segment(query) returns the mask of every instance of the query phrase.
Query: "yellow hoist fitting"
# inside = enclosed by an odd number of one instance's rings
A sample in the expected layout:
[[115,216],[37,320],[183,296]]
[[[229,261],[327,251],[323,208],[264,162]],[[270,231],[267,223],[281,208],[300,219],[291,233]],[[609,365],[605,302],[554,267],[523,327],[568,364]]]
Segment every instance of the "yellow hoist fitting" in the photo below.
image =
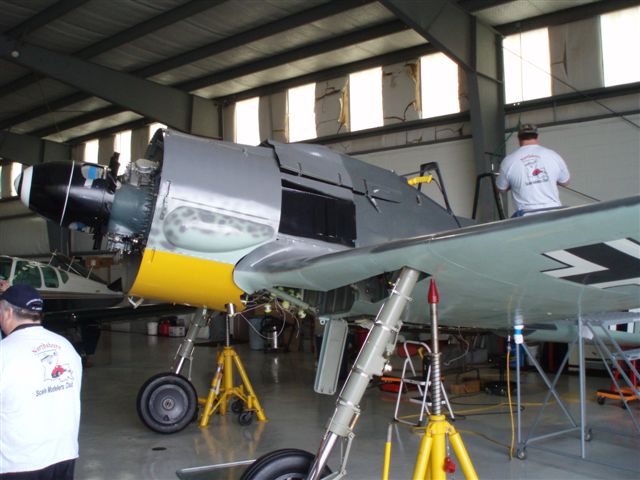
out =
[[424,183],[431,183],[433,179],[433,175],[429,175],[425,176],[422,176],[414,177],[408,180],[408,184],[412,186]]

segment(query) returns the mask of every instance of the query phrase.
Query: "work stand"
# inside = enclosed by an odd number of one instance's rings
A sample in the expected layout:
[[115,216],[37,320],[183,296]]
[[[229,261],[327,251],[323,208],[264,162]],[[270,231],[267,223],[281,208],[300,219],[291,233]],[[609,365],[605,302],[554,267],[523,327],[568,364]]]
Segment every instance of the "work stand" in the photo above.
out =
[[[517,421],[517,439],[516,456],[523,461],[526,457],[526,448],[533,443],[577,431],[581,431],[583,437],[588,436],[576,421],[563,401],[557,391],[556,386],[575,346],[578,342],[574,342],[569,345],[567,351],[555,376],[551,381],[531,352],[525,342],[519,344],[529,360],[534,366],[547,387],[547,393],[529,431],[528,436],[523,439],[522,430],[522,421],[521,414],[522,410],[521,389],[521,349],[516,347],[516,399]],[[538,436],[533,435],[552,396],[555,400],[570,424],[569,428]]]
[[[199,422],[200,427],[207,427],[211,416],[217,412],[223,415],[227,413],[227,408],[230,402],[230,407],[233,412],[238,414],[238,422],[242,425],[249,425],[255,416],[261,421],[267,421],[266,417],[240,358],[230,342],[230,324],[235,312],[234,304],[228,304],[225,320],[225,345],[218,355],[216,372],[212,380],[210,390],[207,398],[198,398],[198,403],[204,407]],[[240,384],[234,386],[234,366],[241,380]]]
[[[640,349],[623,350],[611,334],[609,327],[622,323],[640,322],[640,317],[637,313],[621,313],[603,314],[596,317],[580,317],[577,321],[577,339],[571,344],[554,378],[551,382],[531,352],[524,341],[520,344],[527,357],[534,366],[547,387],[548,392],[526,438],[522,439],[521,398],[521,368],[520,349],[516,347],[517,422],[517,458],[526,459],[526,448],[536,442],[578,431],[580,432],[580,459],[616,468],[624,469],[617,464],[587,459],[586,442],[592,441],[593,429],[587,427],[586,366],[584,351],[585,337],[593,342],[613,383],[620,394],[620,398],[627,410],[636,429],[640,434],[640,425],[628,404],[623,392],[628,391],[639,397],[640,392],[631,377],[639,375],[634,363],[640,356]],[[557,392],[556,386],[572,352],[577,346],[579,356],[579,373],[580,421],[576,421]],[[570,423],[571,427],[543,435],[533,436],[535,430],[552,395]],[[559,453],[563,455],[576,456],[567,453],[535,445],[535,448],[552,453]],[[620,385],[619,376],[626,383],[627,387]],[[618,377],[614,374],[614,370],[618,372]]]

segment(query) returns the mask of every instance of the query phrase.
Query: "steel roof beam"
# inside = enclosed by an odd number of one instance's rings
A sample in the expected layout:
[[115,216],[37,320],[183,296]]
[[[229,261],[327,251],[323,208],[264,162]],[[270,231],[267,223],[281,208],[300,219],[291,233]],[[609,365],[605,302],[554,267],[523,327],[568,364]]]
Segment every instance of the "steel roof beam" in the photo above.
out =
[[[497,157],[504,154],[503,148],[505,127],[502,52],[502,39],[498,32],[449,0],[432,0],[428,2],[408,2],[400,0],[382,0],[383,4],[399,18],[455,61],[465,70],[470,110],[476,172],[478,175],[489,172]],[[480,221],[494,220],[494,212],[492,206],[493,193],[487,189],[480,192],[479,213],[478,217]]]
[[28,165],[33,165],[53,160],[69,159],[71,154],[70,147],[67,145],[42,139],[38,137],[29,135],[22,135],[5,131],[0,131],[0,158]]
[[407,30],[407,26],[403,22],[394,20],[389,22],[360,30],[324,41],[300,47],[260,60],[237,66],[220,72],[207,75],[175,85],[176,87],[186,91],[193,91],[221,83],[230,80],[276,67],[282,66],[295,61],[323,54],[389,35]]
[[[396,20],[390,22],[358,31],[325,41],[288,51],[268,58],[262,61],[248,63],[235,68],[171,86],[161,86],[165,88],[183,92],[188,92],[243,76],[279,66],[311,56],[330,52],[342,48],[402,31],[408,28],[403,22]],[[107,116],[130,109],[161,122],[170,125],[170,123],[150,113],[144,113],[140,110],[125,107],[116,109],[107,107],[78,116],[63,123],[66,129],[75,127],[96,119],[96,112],[104,112]],[[51,135],[61,130],[60,124],[53,124],[30,133],[35,135],[46,136]],[[140,81],[159,86],[157,83],[133,77]],[[95,90],[90,90],[97,96],[104,97]],[[0,127],[7,127],[6,121],[0,123]],[[60,102],[57,107],[61,109],[65,102]]]
[[23,39],[30,33],[42,27],[63,16],[67,13],[85,4],[89,0],[61,0],[33,16],[16,26],[3,32],[4,35],[13,37]]
[[506,24],[496,27],[499,32],[504,36],[535,29],[574,22],[619,10],[635,6],[640,5],[640,0],[607,0],[581,5],[534,17]]
[[217,123],[218,118],[217,107],[209,100],[169,87],[83,60],[22,42],[18,42],[0,35],[0,54],[10,57],[13,61],[80,89],[94,94],[110,102],[143,115],[148,116],[182,131],[213,136],[219,134]]
[[[342,0],[342,1],[323,4],[232,36],[174,56],[147,66],[129,72],[137,76],[148,77],[179,67],[240,46],[249,42],[258,40],[358,7],[372,2],[374,0]],[[217,0],[215,3],[201,0],[193,0],[192,2],[160,15],[77,52],[75,55],[81,58],[89,58],[145,35],[157,29],[194,14],[200,9],[210,8],[221,2]],[[14,92],[31,84],[41,77],[37,74],[32,73],[0,87],[0,97]],[[16,121],[15,117],[0,122],[0,129],[40,116],[38,108],[20,115],[20,120]],[[73,94],[56,100],[57,108],[63,108],[79,101],[77,96]],[[84,99],[92,97],[84,92]],[[142,33],[138,36],[134,35],[138,31]]]
[[[142,37],[157,30],[194,15],[225,1],[221,0],[210,1],[192,0],[192,1],[167,12],[158,15],[146,21],[131,27],[117,34],[95,43],[72,54],[76,57],[86,59],[96,56]],[[41,75],[34,73],[30,73],[0,87],[0,98],[21,89],[29,86],[41,79]],[[15,38],[11,32],[5,32],[5,36]],[[83,3],[88,0],[73,0],[77,3]]]

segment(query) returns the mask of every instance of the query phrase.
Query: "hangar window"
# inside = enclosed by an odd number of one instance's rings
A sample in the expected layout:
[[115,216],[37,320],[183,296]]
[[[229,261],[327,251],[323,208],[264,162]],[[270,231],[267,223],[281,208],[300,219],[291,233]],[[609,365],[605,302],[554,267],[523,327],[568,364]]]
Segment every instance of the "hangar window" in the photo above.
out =
[[505,103],[514,103],[539,98],[551,96],[550,54],[549,45],[548,28],[544,28],[507,36],[503,40],[505,99]]
[[458,65],[442,53],[438,53],[424,56],[420,60],[420,86],[422,118],[426,118],[460,112],[460,108],[458,90],[459,83],[458,76]]
[[125,130],[127,131],[120,132],[115,135],[114,146],[114,150],[119,153],[119,167],[117,175],[121,175],[125,172],[126,168],[130,162],[131,158],[131,140],[132,130]]
[[260,142],[259,119],[259,97],[254,97],[247,100],[237,102],[235,105],[234,132],[235,143],[248,145],[258,145]]
[[349,75],[349,116],[350,130],[354,131],[383,126],[382,93],[382,67],[378,67]]
[[355,206],[351,201],[330,196],[283,180],[282,189],[282,211],[279,229],[281,233],[315,239],[333,243],[338,243],[349,246],[354,246],[356,236],[355,219]]
[[84,153],[83,158],[83,162],[88,163],[98,163],[98,158],[99,140],[95,139],[97,140],[92,140],[85,143]]
[[629,47],[640,45],[640,6],[604,14],[600,17],[602,50],[604,77],[604,87],[640,81],[640,62],[637,58],[637,53],[629,52]]
[[37,266],[26,261],[17,261],[14,276],[13,283],[20,283],[29,285],[35,288],[42,288],[42,283],[40,270]]
[[315,119],[315,83],[310,84],[288,89],[287,94],[287,112],[288,142],[294,142],[314,138],[317,136]]

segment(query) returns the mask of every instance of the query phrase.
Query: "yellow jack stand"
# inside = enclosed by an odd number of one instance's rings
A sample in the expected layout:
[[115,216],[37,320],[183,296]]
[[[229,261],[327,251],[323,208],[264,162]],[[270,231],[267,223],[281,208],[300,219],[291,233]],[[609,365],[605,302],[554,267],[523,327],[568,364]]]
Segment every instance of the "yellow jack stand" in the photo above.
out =
[[[244,425],[250,424],[255,413],[259,421],[268,421],[253,389],[239,356],[230,344],[230,320],[235,312],[234,306],[230,303],[227,307],[226,328],[226,343],[223,349],[217,356],[217,367],[207,399],[198,398],[199,405],[205,405],[199,423],[200,428],[208,426],[210,416],[218,410],[222,415],[226,414],[229,401],[233,397],[238,399],[231,407],[234,412],[239,414],[239,422]],[[234,387],[234,379],[233,370],[234,364],[242,381],[240,385]],[[244,403],[244,408],[237,408],[240,402]]]
[[413,480],[423,480],[428,478],[432,480],[446,480],[446,474],[445,467],[448,462],[446,454],[446,434],[451,443],[464,475],[467,480],[478,480],[477,475],[459,433],[446,420],[444,415],[431,415],[422,440],[414,469]]
[[429,417],[429,421],[422,439],[413,475],[413,480],[446,480],[446,472],[455,472],[455,465],[447,454],[447,435],[467,480],[477,480],[478,478],[469,456],[459,434],[441,413],[442,402],[441,397],[442,392],[440,367],[440,358],[438,332],[438,318],[437,305],[440,301],[435,281],[431,279],[428,298],[432,323],[431,328],[432,343],[431,370],[432,379],[431,384],[431,389],[433,412]]

